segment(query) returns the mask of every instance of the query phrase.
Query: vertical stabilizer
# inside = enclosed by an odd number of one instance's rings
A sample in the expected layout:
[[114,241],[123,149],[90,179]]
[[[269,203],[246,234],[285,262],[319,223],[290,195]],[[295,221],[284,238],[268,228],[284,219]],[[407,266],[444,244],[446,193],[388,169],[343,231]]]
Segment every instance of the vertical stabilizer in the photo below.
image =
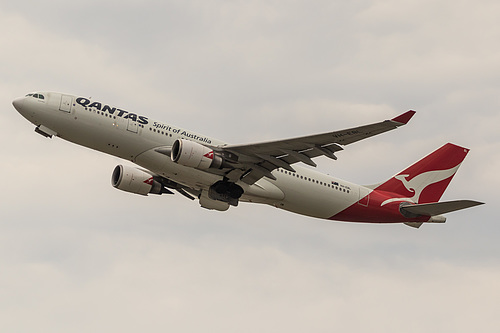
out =
[[407,201],[421,204],[425,203],[438,202],[464,159],[468,153],[469,149],[448,143],[440,148],[399,173],[387,181],[378,186],[375,190],[394,193],[401,197],[387,200],[382,205],[395,201]]

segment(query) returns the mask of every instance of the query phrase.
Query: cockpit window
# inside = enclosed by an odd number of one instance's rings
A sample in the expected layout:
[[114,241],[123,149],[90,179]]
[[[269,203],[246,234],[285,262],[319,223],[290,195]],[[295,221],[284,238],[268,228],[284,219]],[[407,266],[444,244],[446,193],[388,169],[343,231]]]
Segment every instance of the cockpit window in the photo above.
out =
[[36,94],[31,93],[29,94],[27,94],[26,97],[30,96],[34,98],[43,99],[41,100],[45,99],[44,95],[35,93]]

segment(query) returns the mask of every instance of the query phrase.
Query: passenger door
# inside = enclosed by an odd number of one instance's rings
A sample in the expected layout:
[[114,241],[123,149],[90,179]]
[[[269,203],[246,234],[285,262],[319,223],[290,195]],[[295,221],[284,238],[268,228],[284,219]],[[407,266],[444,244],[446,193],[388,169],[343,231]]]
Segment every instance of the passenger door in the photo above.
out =
[[127,119],[128,123],[127,126],[127,130],[134,133],[138,133],[138,123],[137,121],[130,118]]
[[59,110],[65,112],[71,112],[72,100],[73,99],[72,96],[65,95],[61,95],[61,100]]

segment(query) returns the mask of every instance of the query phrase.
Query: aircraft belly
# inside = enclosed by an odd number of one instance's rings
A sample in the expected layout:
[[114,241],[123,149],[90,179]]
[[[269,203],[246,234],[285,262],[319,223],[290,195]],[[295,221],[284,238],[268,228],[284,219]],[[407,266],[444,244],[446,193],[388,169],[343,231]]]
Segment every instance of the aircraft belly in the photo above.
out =
[[111,127],[95,126],[92,127],[88,126],[83,127],[76,123],[72,126],[64,126],[58,133],[60,137],[68,141],[115,156],[129,160],[132,160],[137,154],[145,149],[144,142],[137,140],[136,136],[127,133],[123,133]]
[[[327,219],[350,206],[358,201],[357,185],[339,180],[307,169],[301,170],[297,168],[298,172],[308,175],[302,179],[298,178],[289,174],[282,175],[280,174],[275,184],[283,191],[285,198],[274,206],[282,209],[296,213],[313,217]],[[314,181],[309,181],[309,178],[316,180],[321,179],[321,183]],[[339,185],[331,185],[335,183]]]
[[285,198],[283,191],[270,181],[266,179],[262,178],[255,183],[251,185],[249,185],[243,182],[238,183],[244,190],[244,194],[241,199],[243,201],[258,203],[271,204],[275,204]]
[[285,191],[285,200],[277,207],[300,214],[318,218],[327,219],[345,209],[353,204],[353,201],[347,201],[339,195],[330,193],[326,193],[323,191],[318,191],[314,193],[308,193],[305,190],[302,195],[298,195],[290,191]]

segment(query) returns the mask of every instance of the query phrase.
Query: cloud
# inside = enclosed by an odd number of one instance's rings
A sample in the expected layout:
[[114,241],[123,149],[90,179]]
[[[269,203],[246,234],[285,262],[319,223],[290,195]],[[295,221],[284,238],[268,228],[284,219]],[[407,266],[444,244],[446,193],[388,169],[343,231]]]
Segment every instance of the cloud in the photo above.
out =
[[[0,5],[2,36],[0,95],[5,110],[0,115],[3,162],[0,219],[0,295],[0,326],[7,331],[165,330],[190,332],[205,329],[221,331],[329,331],[333,329],[398,331],[409,330],[469,331],[474,327],[488,331],[500,324],[494,311],[499,292],[494,283],[499,279],[496,211],[498,176],[498,48],[497,2],[484,0],[479,3],[432,1],[283,2],[278,0],[245,2],[204,1],[48,2],[41,3],[7,2]],[[446,200],[469,198],[487,201],[487,205],[449,215],[447,224],[425,226],[417,231],[401,225],[373,225],[327,222],[295,215],[266,206],[243,204],[224,213],[206,211],[180,195],[139,197],[112,189],[109,179],[114,165],[127,162],[56,139],[43,139],[11,106],[12,99],[40,88],[96,97],[102,101],[214,137],[237,143],[290,137],[344,128],[390,118],[411,108],[418,112],[407,126],[346,148],[335,162],[318,158],[320,170],[360,184],[381,181],[449,141],[472,149],[445,195]]]
[[[169,241],[149,239],[131,234],[116,234],[110,237],[94,232],[88,240],[88,249],[75,253],[69,258],[73,265],[53,261],[33,263],[17,263],[0,278],[3,286],[15,286],[4,290],[3,295],[14,301],[2,309],[2,321],[5,328],[26,331],[39,327],[50,327],[58,332],[71,329],[77,332],[92,329],[118,329],[128,333],[142,327],[157,331],[166,327],[184,332],[190,332],[209,327],[223,332],[237,329],[247,333],[258,329],[300,332],[308,327],[320,332],[335,329],[347,329],[358,331],[375,328],[393,332],[409,327],[417,331],[435,328],[445,331],[453,331],[477,327],[487,330],[498,320],[494,311],[494,301],[500,291],[495,285],[500,273],[497,269],[474,266],[457,266],[438,261],[415,263],[411,267],[388,265],[378,261],[367,265],[346,261],[341,254],[332,254],[325,260],[312,262],[307,258],[301,258],[271,246],[255,246],[233,242],[221,243],[216,239],[202,240],[189,244],[168,237]],[[72,250],[76,245],[61,244],[65,250]],[[463,317],[455,313],[469,314]]]

